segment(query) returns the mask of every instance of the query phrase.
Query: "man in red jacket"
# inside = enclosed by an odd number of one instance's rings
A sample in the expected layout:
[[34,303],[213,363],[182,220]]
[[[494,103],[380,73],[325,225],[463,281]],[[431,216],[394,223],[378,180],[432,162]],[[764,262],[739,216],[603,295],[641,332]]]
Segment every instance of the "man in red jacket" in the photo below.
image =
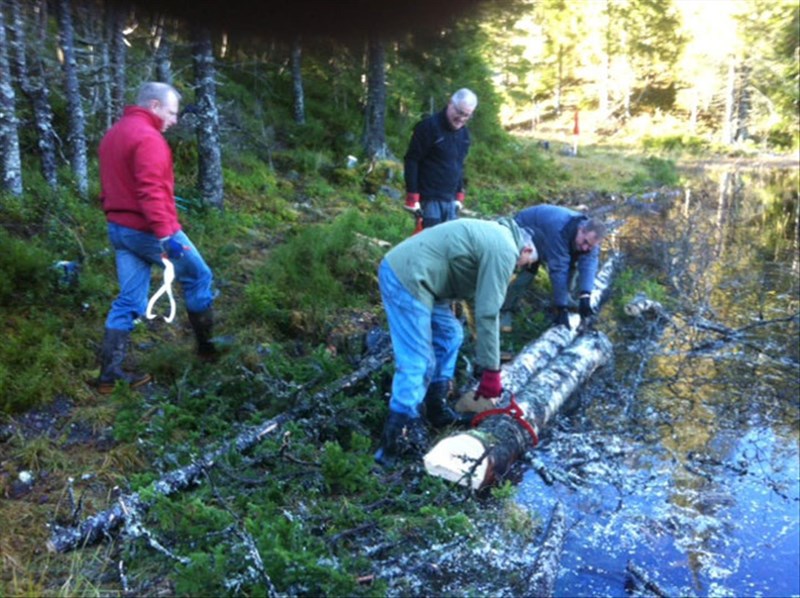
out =
[[120,292],[113,302],[105,323],[98,388],[101,393],[110,393],[119,379],[125,381],[135,388],[150,381],[149,374],[124,372],[122,366],[134,321],[145,313],[149,294],[151,265],[163,265],[161,258],[165,254],[174,265],[176,279],[181,283],[189,319],[196,336],[199,357],[206,359],[213,358],[216,352],[212,343],[213,311],[212,272],[179,224],[175,200],[172,152],[162,133],[178,121],[180,95],[171,85],[149,81],[140,87],[135,105],[126,107],[123,116],[104,136],[99,147],[100,197],[107,221],[109,238],[114,248]]

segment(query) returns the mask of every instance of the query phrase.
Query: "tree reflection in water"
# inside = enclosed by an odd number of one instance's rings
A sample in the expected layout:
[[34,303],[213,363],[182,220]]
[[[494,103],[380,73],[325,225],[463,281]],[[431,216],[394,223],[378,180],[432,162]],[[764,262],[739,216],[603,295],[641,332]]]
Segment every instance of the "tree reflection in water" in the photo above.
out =
[[753,171],[722,169],[689,178],[683,198],[658,201],[644,210],[640,204],[619,215],[626,223],[612,241],[624,254],[628,268],[645,277],[657,278],[666,288],[666,318],[625,318],[620,307],[603,310],[601,328],[609,332],[616,346],[615,368],[585,391],[581,408],[562,418],[536,456],[557,480],[573,480],[546,487],[536,473],[528,472],[521,487],[520,502],[545,513],[558,498],[565,502],[571,526],[555,595],[622,595],[625,591],[627,563],[634,563],[668,593],[680,595],[797,595],[800,591],[800,459],[798,452],[800,358],[798,232],[798,170]]

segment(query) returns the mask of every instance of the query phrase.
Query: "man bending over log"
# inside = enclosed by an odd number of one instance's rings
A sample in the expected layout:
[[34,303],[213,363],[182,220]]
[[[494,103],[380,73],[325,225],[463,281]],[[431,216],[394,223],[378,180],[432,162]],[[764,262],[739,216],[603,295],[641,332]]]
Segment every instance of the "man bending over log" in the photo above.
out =
[[514,269],[527,267],[538,259],[530,233],[510,218],[502,218],[495,222],[467,219],[449,221],[424,230],[402,242],[386,254],[378,269],[379,285],[391,335],[395,366],[389,412],[375,459],[384,466],[393,466],[400,455],[408,451],[419,452],[426,448],[426,432],[422,417],[437,428],[456,423],[467,423],[467,416],[458,414],[447,405],[446,398],[463,338],[462,326],[448,306],[452,300],[474,300],[477,337],[476,359],[483,372],[476,395],[488,398],[498,398],[502,391],[500,379],[499,312]]
[[[582,321],[593,315],[590,300],[597,271],[600,245],[607,231],[603,223],[580,213],[561,206],[543,204],[527,208],[517,213],[514,218],[517,224],[531,232],[539,258],[531,267],[521,271],[510,285],[501,313],[501,330],[509,333],[512,329],[512,319],[516,304],[535,278],[540,263],[544,262],[551,280],[554,311],[554,323],[569,326],[569,309],[577,307]],[[570,281],[577,270],[578,302],[570,294]]]

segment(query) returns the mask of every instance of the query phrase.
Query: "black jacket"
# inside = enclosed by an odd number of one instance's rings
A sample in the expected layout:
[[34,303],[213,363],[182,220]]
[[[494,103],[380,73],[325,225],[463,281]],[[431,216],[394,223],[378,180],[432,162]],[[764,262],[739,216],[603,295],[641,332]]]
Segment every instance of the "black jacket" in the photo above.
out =
[[407,193],[419,193],[422,200],[454,201],[456,193],[463,191],[463,166],[470,147],[470,137],[466,126],[454,131],[446,118],[446,108],[441,111],[422,120],[415,126],[410,143],[404,158],[405,183]]

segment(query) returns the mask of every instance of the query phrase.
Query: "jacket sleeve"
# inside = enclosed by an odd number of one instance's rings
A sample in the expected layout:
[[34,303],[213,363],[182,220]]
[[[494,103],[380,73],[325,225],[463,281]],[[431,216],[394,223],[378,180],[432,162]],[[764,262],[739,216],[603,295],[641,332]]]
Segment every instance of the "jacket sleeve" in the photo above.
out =
[[597,246],[587,253],[581,256],[578,260],[578,291],[581,293],[591,293],[594,288],[594,283],[598,269],[599,255],[600,248]]
[[547,264],[548,275],[551,281],[554,305],[562,307],[568,305],[570,256],[565,247],[557,246],[551,246],[549,249],[549,258]]
[[174,233],[173,227],[174,219],[171,213],[171,206],[174,202],[174,180],[171,151],[165,140],[154,136],[143,138],[136,148],[133,158],[134,162],[135,192],[137,201],[143,213],[155,236],[162,238]]
[[506,243],[485,252],[480,264],[476,285],[475,303],[476,347],[476,360],[483,368],[498,370],[500,366],[499,314],[518,256],[516,248]]
[[468,129],[465,127],[461,129],[463,132],[463,136],[461,142],[459,161],[460,174],[457,186],[456,193],[464,193],[464,165],[470,148],[471,140]]
[[427,154],[431,146],[432,142],[430,133],[425,125],[426,121],[422,121],[415,126],[407,151],[404,157],[404,175],[406,190],[407,193],[419,193],[419,163]]

